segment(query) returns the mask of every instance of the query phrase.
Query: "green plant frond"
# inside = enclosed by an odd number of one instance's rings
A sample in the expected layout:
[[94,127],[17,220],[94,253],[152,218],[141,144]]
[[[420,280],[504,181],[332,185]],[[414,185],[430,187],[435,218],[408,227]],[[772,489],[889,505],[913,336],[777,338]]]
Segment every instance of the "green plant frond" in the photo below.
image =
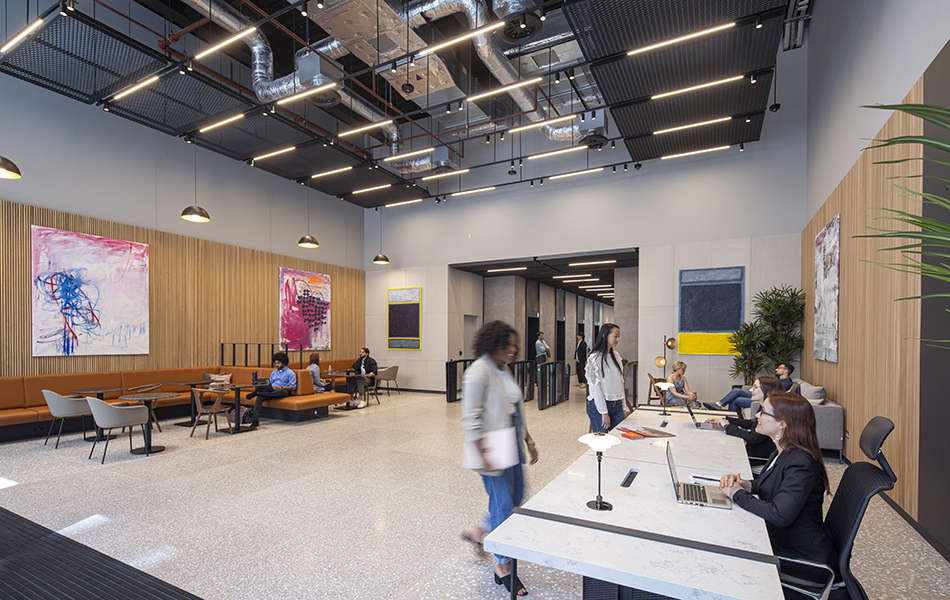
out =
[[[921,174],[919,175],[901,175],[886,177],[886,180],[913,179],[921,178],[925,178],[937,180],[950,184],[950,178],[941,177],[933,175],[925,175]],[[950,189],[949,185],[947,189]]]
[[879,141],[877,145],[865,147],[865,150],[876,149],[898,145],[913,144],[919,144],[950,153],[950,141],[940,138],[929,136],[921,136],[908,135],[904,136],[898,136],[884,140]]
[[941,165],[950,166],[950,160],[939,159],[930,157],[911,157],[907,158],[897,159],[882,161],[875,161],[871,164],[879,165],[888,164],[898,164],[918,160],[923,161],[934,162]]
[[918,192],[897,184],[894,184],[895,187],[904,191],[907,193],[906,195],[921,197],[935,204],[950,208],[950,201],[942,197],[930,193]]
[[945,128],[950,129],[950,111],[942,107],[923,104],[900,104],[896,105],[872,105],[862,106],[862,108],[870,108],[897,111],[917,117]]

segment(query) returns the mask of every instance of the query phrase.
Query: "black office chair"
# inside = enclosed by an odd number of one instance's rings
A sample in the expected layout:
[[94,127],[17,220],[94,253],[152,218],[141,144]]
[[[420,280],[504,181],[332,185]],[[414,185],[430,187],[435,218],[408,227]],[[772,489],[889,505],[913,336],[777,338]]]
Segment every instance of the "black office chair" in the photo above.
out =
[[825,524],[839,553],[839,568],[847,593],[843,595],[839,589],[832,593],[833,571],[825,565],[792,559],[780,558],[781,579],[786,599],[806,599],[849,598],[853,600],[869,600],[866,592],[851,572],[850,563],[854,540],[871,498],[880,492],[892,489],[897,479],[880,448],[894,427],[893,421],[881,416],[876,416],[865,426],[860,439],[860,448],[869,459],[878,461],[880,466],[867,462],[859,462],[849,465],[843,475],[825,518]]

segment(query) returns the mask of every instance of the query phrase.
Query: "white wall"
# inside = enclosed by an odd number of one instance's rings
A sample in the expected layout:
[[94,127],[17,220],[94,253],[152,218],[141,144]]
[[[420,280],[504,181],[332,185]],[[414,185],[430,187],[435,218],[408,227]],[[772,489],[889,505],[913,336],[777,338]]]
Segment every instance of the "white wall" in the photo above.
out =
[[297,240],[307,233],[307,190],[292,182],[198,147],[198,201],[213,217],[209,224],[188,223],[180,218],[181,210],[195,202],[195,146],[7,75],[0,75],[0,109],[5,115],[0,143],[1,154],[16,162],[24,176],[20,181],[0,180],[0,199],[259,250],[358,269],[363,269],[363,210],[312,190],[310,232],[320,241],[320,247],[311,251],[296,246]]
[[[887,111],[858,108],[865,104],[899,104],[950,38],[950,3],[943,0],[836,0],[815,2],[808,40],[807,199],[806,223],[815,214],[856,161],[861,151],[885,123],[891,113]],[[779,79],[780,95],[788,87]]]
[[[645,402],[649,383],[647,372],[659,378],[663,371],[652,364],[655,357],[662,354],[664,335],[678,338],[679,290],[679,270],[739,266],[745,266],[744,299],[744,321],[750,320],[752,315],[752,298],[760,291],[785,284],[801,287],[800,257],[801,253],[800,233],[774,235],[711,241],[688,242],[640,248],[639,287],[639,345],[638,394],[641,402]],[[686,376],[692,390],[697,393],[701,402],[711,402],[719,399],[736,383],[743,383],[728,376],[733,360],[732,356],[688,355],[679,356],[676,349],[667,351],[667,376],[671,373],[669,365],[680,359],[688,365]]]
[[471,347],[466,347],[464,337],[464,322],[467,315],[477,317],[477,328],[484,324],[483,307],[483,278],[477,275],[463,271],[448,268],[447,308],[447,319],[448,341],[446,359],[475,358]]

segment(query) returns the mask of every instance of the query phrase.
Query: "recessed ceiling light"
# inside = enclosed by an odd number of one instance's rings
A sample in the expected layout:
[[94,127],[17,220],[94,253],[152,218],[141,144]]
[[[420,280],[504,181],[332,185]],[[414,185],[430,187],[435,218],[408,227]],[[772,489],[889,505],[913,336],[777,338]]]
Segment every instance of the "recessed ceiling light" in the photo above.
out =
[[519,271],[526,270],[528,267],[516,267],[512,268],[490,269],[485,272],[492,273],[498,272]]
[[655,95],[650,98],[654,100],[665,97],[688,92],[709,87],[723,84],[734,81],[740,80],[745,77],[741,75],[733,77],[686,88],[682,89]]
[[567,279],[571,278],[588,277],[592,275],[590,274],[576,274],[574,275],[566,275],[554,276],[553,279]]
[[655,44],[641,48],[635,49],[628,52],[626,55],[631,56],[669,45],[675,44],[684,41],[733,27],[735,26],[735,22],[733,22],[690,34]]
[[387,184],[369,188],[353,191],[352,194],[359,194],[367,192],[372,191],[388,188],[392,186],[392,184]]
[[732,119],[732,117],[725,117],[717,119],[681,126],[652,132],[654,135],[658,135],[666,133],[708,125],[728,121]]
[[583,283],[590,282],[599,281],[599,278],[589,278],[585,279],[581,279],[563,280],[562,283]]
[[699,154],[717,151],[727,149],[731,146],[721,146],[718,147],[695,151],[672,155],[664,156],[660,158],[663,160],[681,157]]
[[591,265],[608,264],[612,264],[617,262],[617,260],[609,260],[586,262],[575,263],[571,263],[567,266],[584,266]]

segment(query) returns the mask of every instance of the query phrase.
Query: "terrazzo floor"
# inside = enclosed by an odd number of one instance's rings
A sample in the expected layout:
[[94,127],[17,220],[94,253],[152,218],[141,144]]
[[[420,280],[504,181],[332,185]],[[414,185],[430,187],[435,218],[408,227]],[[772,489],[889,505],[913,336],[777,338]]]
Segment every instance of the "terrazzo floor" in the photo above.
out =
[[[234,436],[213,432],[206,442],[201,428],[189,439],[189,429],[168,425],[152,439],[167,450],[148,457],[129,454],[127,437],[112,440],[105,465],[99,465],[101,443],[93,460],[87,460],[90,447],[78,433],[65,436],[57,450],[37,439],[0,444],[0,505],[208,600],[340,598],[408,599],[441,598],[502,599],[505,589],[492,583],[492,559],[459,539],[460,530],[480,520],[488,501],[477,475],[460,467],[462,440],[459,403],[447,404],[439,394],[395,393],[360,411],[331,411],[328,418],[298,424],[265,420],[258,431]],[[950,565],[881,499],[873,499],[852,555],[854,570],[872,599],[949,598]],[[581,389],[571,387],[571,401],[543,411],[528,403],[527,422],[541,454],[539,463],[526,469],[526,497],[531,497],[586,450],[576,439],[589,429]],[[581,580],[578,576],[521,562],[518,571],[534,599],[575,599],[581,597]],[[845,466],[829,463],[835,484]]]

